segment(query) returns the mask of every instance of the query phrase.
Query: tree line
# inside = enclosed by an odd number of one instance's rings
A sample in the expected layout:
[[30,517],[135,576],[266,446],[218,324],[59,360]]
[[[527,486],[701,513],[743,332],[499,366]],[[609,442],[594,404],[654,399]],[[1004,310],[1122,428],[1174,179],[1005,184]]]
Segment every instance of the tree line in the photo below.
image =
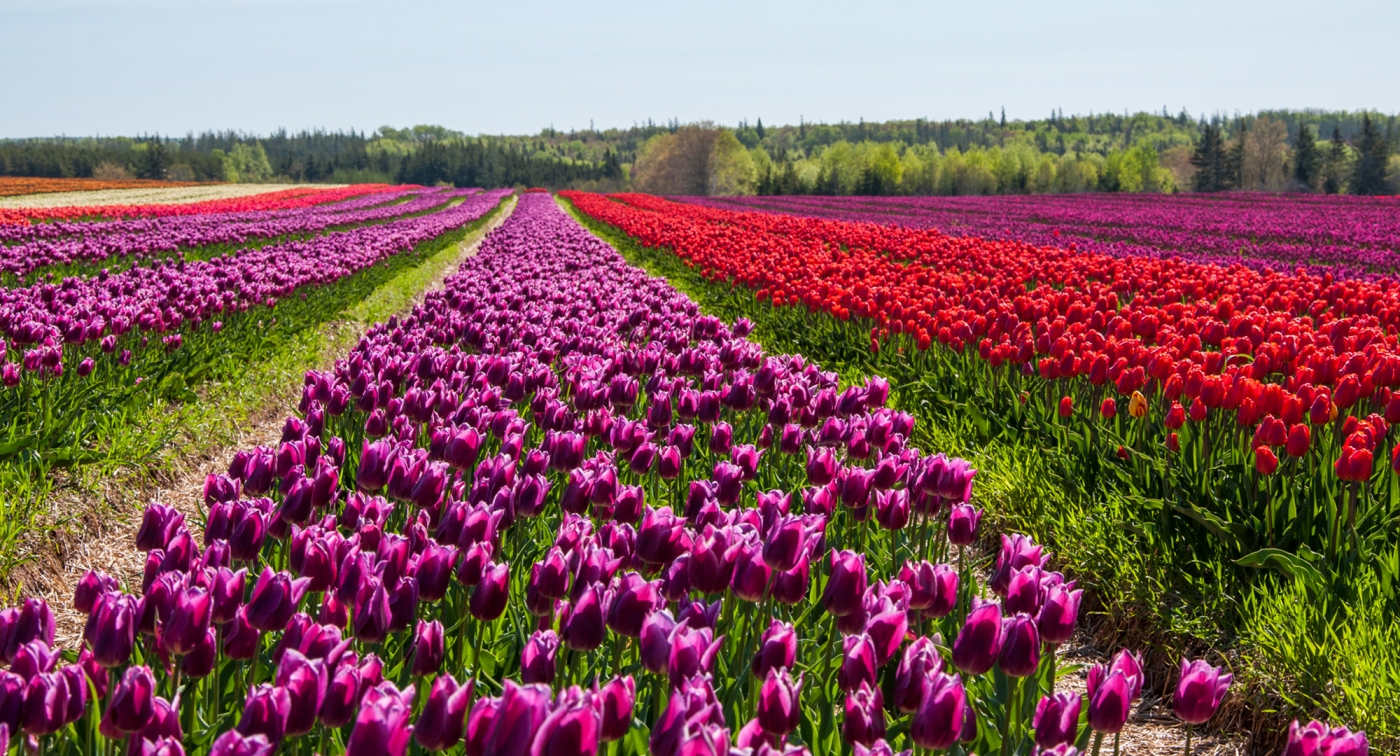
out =
[[1400,123],[1394,115],[1343,111],[1283,110],[1236,116],[1173,114],[1159,113],[1065,115],[1057,111],[1042,119],[1014,120],[989,112],[985,119],[866,121],[765,126],[761,119],[724,128],[711,123],[645,122],[627,128],[572,130],[544,129],[533,135],[472,136],[440,126],[382,127],[375,131],[277,131],[263,136],[227,130],[178,137],[54,138],[0,140],[0,175],[138,177],[199,181],[404,182],[617,190],[629,187],[664,193],[857,194],[983,194],[1102,191],[1146,192],[1251,190],[1371,193],[1400,192]]

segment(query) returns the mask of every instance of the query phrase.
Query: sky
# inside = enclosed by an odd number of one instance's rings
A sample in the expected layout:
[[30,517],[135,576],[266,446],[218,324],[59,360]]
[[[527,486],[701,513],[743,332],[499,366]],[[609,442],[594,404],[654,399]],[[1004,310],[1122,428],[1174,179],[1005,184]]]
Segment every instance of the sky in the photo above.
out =
[[372,130],[383,125],[438,124],[472,134],[532,134],[551,126],[563,130],[706,119],[729,125],[761,118],[767,124],[918,118],[980,118],[1005,108],[1008,118],[1044,118],[1057,108],[1068,114],[1111,111],[1246,112],[1270,108],[1372,109],[1400,113],[1399,3],[1394,0],[1106,2],[901,2],[873,0],[858,3],[712,0],[682,3],[631,0],[450,2],[327,0],[0,0],[0,137],[167,134],[220,128],[261,134],[281,127]]

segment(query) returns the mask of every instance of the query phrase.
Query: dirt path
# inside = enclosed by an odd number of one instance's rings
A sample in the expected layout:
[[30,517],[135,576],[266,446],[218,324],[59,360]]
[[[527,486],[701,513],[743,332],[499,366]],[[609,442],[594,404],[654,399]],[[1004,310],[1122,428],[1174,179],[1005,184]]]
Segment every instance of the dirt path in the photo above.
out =
[[[180,461],[170,482],[136,493],[113,490],[102,491],[107,511],[128,511],[129,517],[114,517],[92,522],[73,540],[60,546],[61,558],[22,565],[10,581],[25,588],[25,595],[42,595],[53,609],[56,619],[56,646],[75,649],[80,644],[84,617],[72,607],[73,588],[88,570],[98,570],[117,577],[131,590],[139,589],[146,555],[135,548],[135,535],[140,523],[140,511],[145,502],[157,501],[172,505],[185,515],[188,527],[198,540],[201,536],[203,486],[208,474],[225,472],[233,452],[261,444],[273,445],[280,439],[283,422],[295,409],[296,395],[268,397],[267,402],[239,428],[232,443]],[[509,197],[493,219],[462,242],[454,263],[446,266],[417,292],[407,310],[421,303],[429,290],[441,287],[445,278],[456,271],[462,262],[476,253],[482,239],[509,217],[515,206],[515,197]],[[315,367],[325,370],[341,355],[332,345],[354,343],[370,324],[342,319],[322,326],[321,331],[328,346]],[[102,502],[84,502],[87,511],[99,511],[104,506]]]
[[[1124,756],[1178,756],[1184,752],[1185,728],[1172,712],[1170,694],[1159,696],[1146,690],[1134,708],[1127,725],[1120,734],[1118,752]],[[1077,637],[1059,649],[1058,664],[1061,669],[1073,666],[1078,667],[1056,677],[1056,692],[1070,692],[1085,695],[1087,670],[1096,663],[1109,663],[1111,655],[1084,643],[1082,638]],[[1197,729],[1192,736],[1192,756],[1240,756],[1249,752],[1247,737],[1234,734],[1203,733]],[[1112,738],[1105,738],[1100,752],[1105,756],[1112,753]]]

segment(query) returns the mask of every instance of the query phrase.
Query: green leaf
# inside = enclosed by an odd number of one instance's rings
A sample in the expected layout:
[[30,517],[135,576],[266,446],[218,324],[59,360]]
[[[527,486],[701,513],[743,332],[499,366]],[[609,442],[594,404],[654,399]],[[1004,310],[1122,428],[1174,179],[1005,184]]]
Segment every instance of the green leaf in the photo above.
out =
[[1262,569],[1267,568],[1274,569],[1286,575],[1303,580],[1310,590],[1320,590],[1324,587],[1325,581],[1323,574],[1314,566],[1307,561],[1289,552],[1275,548],[1263,548],[1234,561],[1238,565]]
[[1252,531],[1247,527],[1237,523],[1228,523],[1214,515],[1199,509],[1192,505],[1183,506],[1173,505],[1174,510],[1196,521],[1230,547],[1238,549],[1241,541],[1252,535]]

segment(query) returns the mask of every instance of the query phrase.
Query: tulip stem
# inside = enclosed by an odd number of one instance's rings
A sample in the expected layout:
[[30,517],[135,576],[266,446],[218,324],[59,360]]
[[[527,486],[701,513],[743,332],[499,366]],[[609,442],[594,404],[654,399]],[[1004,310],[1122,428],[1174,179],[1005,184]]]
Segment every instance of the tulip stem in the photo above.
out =
[[1105,734],[1101,732],[1096,732],[1095,735],[1091,756],[1099,756],[1102,742]]
[[1191,750],[1191,743],[1193,726],[1188,722],[1186,730],[1185,747],[1185,756],[1190,756]]

